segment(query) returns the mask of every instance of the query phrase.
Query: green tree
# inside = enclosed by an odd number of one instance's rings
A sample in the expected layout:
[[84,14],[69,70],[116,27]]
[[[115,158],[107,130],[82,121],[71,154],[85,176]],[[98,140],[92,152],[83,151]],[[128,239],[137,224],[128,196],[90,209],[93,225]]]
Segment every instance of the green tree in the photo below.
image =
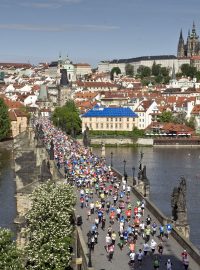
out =
[[198,82],[199,80],[200,82],[200,71],[197,71],[195,76]]
[[114,74],[118,75],[121,74],[121,71],[119,67],[113,67],[110,73],[110,79],[113,80],[114,78]]
[[34,269],[39,270],[53,269],[58,270],[65,270],[70,265],[72,256],[71,251],[73,236],[72,216],[75,203],[75,195],[73,189],[73,187],[68,184],[47,182],[47,183],[41,185],[31,194],[32,203],[32,207],[26,215],[27,227],[27,236],[29,237],[29,241],[25,249],[27,258],[26,269],[30,270]]
[[133,130],[133,137],[137,138],[142,137],[146,136],[145,135],[145,134],[144,130],[141,130],[136,127],[134,127]]
[[196,75],[197,71],[196,67],[194,67],[188,64],[183,64],[181,67],[181,69],[182,75],[193,78]]
[[125,72],[127,76],[129,76],[133,77],[134,73],[134,70],[133,65],[132,65],[128,63],[129,64],[126,64],[125,68]]
[[161,65],[157,64],[156,63],[154,60],[151,70],[153,76],[157,76],[161,74]]
[[170,80],[170,76],[167,76],[163,78],[163,82],[164,84],[168,84]]
[[173,115],[171,111],[164,111],[164,113],[163,111],[159,117],[159,121],[162,122],[169,122],[167,123],[172,122],[173,122]]
[[76,135],[81,133],[81,120],[79,116],[79,112],[75,105],[74,101],[69,99],[63,107],[57,107],[54,112],[52,117],[53,123],[55,126],[59,127],[68,134],[72,135],[74,138]]
[[169,69],[168,69],[165,67],[161,67],[160,70],[161,75],[164,77],[168,77],[169,75]]
[[186,120],[186,113],[184,112],[180,112],[175,116],[173,118],[173,122],[177,124],[185,124]]
[[185,122],[185,124],[189,127],[193,129],[195,129],[196,125],[195,117],[193,116],[191,116],[190,119]]
[[149,77],[151,74],[151,69],[149,67],[141,65],[137,70],[137,72],[138,74],[141,79],[145,77]]
[[163,79],[164,78],[160,75],[159,75],[155,77],[155,82],[158,84],[162,83]]
[[5,269],[20,270],[24,269],[23,265],[22,264],[22,260],[20,252],[17,249],[15,244],[13,240],[12,241],[13,236],[10,230],[6,229],[0,228],[0,269]]
[[0,142],[3,139],[7,138],[9,134],[11,126],[8,112],[8,108],[5,103],[3,99],[1,97],[0,100]]

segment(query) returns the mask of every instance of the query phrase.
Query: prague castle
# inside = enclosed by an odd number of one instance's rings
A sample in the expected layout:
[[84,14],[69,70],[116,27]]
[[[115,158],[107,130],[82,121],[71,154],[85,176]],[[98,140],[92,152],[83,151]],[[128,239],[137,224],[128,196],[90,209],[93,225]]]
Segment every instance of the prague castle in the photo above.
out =
[[188,32],[188,35],[186,43],[184,41],[182,33],[182,30],[181,30],[178,44],[177,57],[180,58],[186,58],[184,57],[190,58],[196,56],[200,56],[200,42],[199,37],[196,32],[195,24],[193,23],[192,31],[190,33],[190,29]]

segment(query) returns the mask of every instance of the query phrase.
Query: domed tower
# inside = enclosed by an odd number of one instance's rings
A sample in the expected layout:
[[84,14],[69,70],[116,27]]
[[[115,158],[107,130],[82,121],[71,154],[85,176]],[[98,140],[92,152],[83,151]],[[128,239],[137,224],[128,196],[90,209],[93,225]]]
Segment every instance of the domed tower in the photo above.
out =
[[182,33],[182,29],[181,28],[180,35],[178,45],[177,53],[177,57],[180,58],[185,56],[184,41]]

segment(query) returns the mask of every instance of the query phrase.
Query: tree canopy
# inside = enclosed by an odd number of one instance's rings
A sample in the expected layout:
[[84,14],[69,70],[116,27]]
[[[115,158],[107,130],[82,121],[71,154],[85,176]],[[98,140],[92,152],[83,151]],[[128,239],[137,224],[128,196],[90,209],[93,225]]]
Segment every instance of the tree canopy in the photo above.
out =
[[165,83],[165,84],[169,83],[170,78],[169,75],[169,69],[165,67],[163,67],[159,64],[156,64],[155,60],[151,68],[146,66],[141,65],[137,70],[137,74],[136,76],[140,78],[142,80],[142,84],[144,85],[148,85],[150,82],[154,85],[155,84]]
[[78,109],[77,109],[73,100],[68,100],[65,105],[61,107],[57,107],[54,112],[52,117],[53,123],[55,126],[59,127],[68,134],[72,135],[74,137],[81,132],[81,118],[80,120]]
[[0,100],[0,142],[3,139],[7,138],[9,134],[11,126],[8,112],[8,108],[5,103],[3,99],[1,97]]
[[165,122],[170,123],[168,122],[173,122],[173,113],[170,111],[164,111],[164,113],[163,111],[159,117],[159,121],[161,122]]
[[113,67],[110,73],[110,79],[113,80],[114,78],[114,74],[117,74],[115,75],[121,74],[121,71],[119,67]]
[[32,203],[32,207],[26,216],[27,226],[27,234],[29,237],[29,241],[25,249],[27,260],[26,269],[33,270],[31,269],[40,270],[53,269],[66,270],[70,264],[72,255],[71,250],[73,235],[73,227],[72,218],[75,201],[75,195],[73,189],[73,187],[68,184],[57,184],[50,182],[41,185],[31,194]]
[[134,74],[134,70],[133,65],[132,65],[128,63],[127,65],[126,63],[125,70],[126,75],[132,77]]
[[151,69],[149,67],[141,65],[137,70],[137,72],[141,79],[145,77],[149,77],[151,74]]
[[13,240],[12,241],[13,236],[10,230],[6,229],[0,228],[0,269],[5,269],[20,270],[24,269],[22,265],[21,251],[20,253],[17,249],[15,244]]

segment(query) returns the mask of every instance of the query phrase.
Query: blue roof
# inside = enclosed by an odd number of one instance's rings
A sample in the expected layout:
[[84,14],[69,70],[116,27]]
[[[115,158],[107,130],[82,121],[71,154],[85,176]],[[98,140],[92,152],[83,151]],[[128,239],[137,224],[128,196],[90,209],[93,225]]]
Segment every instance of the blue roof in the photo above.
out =
[[130,108],[116,107],[103,107],[96,105],[94,108],[88,111],[84,114],[83,113],[82,117],[137,117],[137,114],[133,112]]

